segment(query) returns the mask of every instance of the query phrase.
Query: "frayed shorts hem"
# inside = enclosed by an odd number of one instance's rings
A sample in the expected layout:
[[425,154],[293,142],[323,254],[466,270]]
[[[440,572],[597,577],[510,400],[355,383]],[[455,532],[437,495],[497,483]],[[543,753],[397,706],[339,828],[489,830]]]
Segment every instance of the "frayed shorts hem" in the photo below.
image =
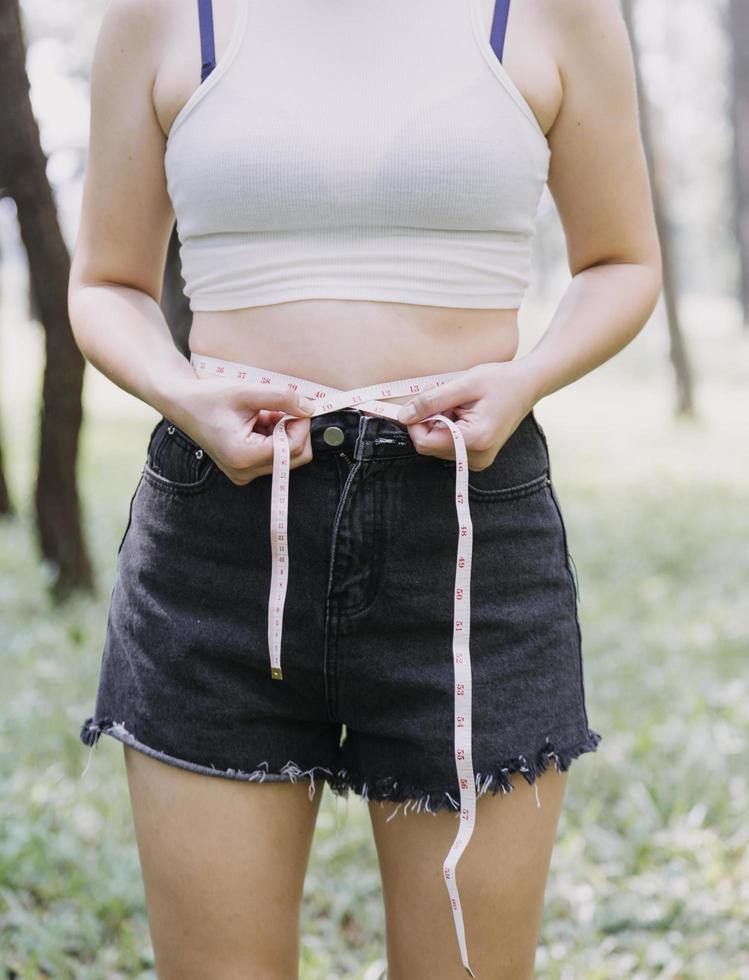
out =
[[[487,795],[507,794],[515,789],[511,774],[520,773],[529,785],[533,785],[538,777],[548,770],[552,759],[557,772],[566,772],[570,767],[572,760],[585,753],[596,751],[603,735],[589,728],[584,737],[574,744],[562,749],[556,749],[551,739],[547,737],[544,745],[533,759],[520,754],[500,764],[491,771],[475,773],[476,793],[477,798]],[[341,768],[331,785],[332,791],[345,797],[350,789],[366,801],[405,803],[404,814],[410,807],[418,812],[436,813],[448,809],[460,811],[459,790],[426,789],[422,786],[398,781],[389,776],[374,780]]]
[[[388,776],[373,778],[343,768],[336,770],[322,766],[314,766],[305,770],[291,759],[277,772],[268,772],[268,762],[261,762],[252,772],[231,768],[225,769],[199,764],[173,756],[144,743],[131,734],[123,723],[106,720],[96,722],[89,717],[81,727],[80,736],[82,742],[93,749],[101,735],[107,735],[136,750],[159,761],[195,773],[251,782],[296,782],[303,778],[310,778],[308,794],[311,800],[316,792],[315,780],[327,782],[334,794],[346,798],[351,790],[366,802],[406,804],[403,810],[404,814],[410,809],[434,814],[442,810],[460,810],[458,789],[429,789]],[[475,774],[477,797],[513,792],[512,774],[520,773],[529,785],[533,785],[538,777],[548,770],[552,759],[557,772],[566,772],[574,759],[585,753],[595,752],[603,736],[589,728],[584,737],[572,745],[557,750],[549,736],[534,758],[519,755],[503,762],[489,772]]]
[[291,759],[277,772],[269,772],[267,762],[261,762],[253,771],[245,771],[231,768],[225,769],[199,764],[177,757],[156,749],[139,740],[129,732],[123,723],[108,721],[94,722],[92,717],[84,722],[80,732],[81,741],[93,749],[101,735],[108,735],[125,745],[134,749],[150,757],[175,767],[200,774],[251,782],[294,782],[305,777],[310,777],[310,799],[314,796],[315,787],[314,780],[320,778],[314,774],[316,769],[320,771],[324,780],[330,780],[335,777],[333,770],[322,766],[315,766],[305,771]]

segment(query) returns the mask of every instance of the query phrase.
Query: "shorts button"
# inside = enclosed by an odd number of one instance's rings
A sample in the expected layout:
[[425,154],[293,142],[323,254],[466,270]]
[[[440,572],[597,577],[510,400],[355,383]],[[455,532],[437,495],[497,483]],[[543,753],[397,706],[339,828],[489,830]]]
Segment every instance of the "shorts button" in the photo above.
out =
[[339,446],[344,440],[344,432],[340,427],[332,425],[325,428],[323,432],[323,438],[326,443],[331,446]]

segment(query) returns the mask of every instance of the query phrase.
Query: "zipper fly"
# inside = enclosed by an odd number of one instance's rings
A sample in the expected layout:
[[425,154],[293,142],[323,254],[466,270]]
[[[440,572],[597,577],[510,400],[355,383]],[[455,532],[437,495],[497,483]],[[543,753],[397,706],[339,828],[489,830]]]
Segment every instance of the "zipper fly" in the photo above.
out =
[[350,471],[354,464],[352,459],[343,451],[339,451],[339,455],[345,459],[347,463]]

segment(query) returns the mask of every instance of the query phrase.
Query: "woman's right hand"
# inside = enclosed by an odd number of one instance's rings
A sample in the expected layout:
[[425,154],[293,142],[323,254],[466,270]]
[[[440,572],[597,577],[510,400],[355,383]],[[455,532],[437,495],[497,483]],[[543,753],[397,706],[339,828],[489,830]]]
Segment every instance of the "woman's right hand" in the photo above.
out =
[[273,469],[273,428],[284,415],[303,416],[286,421],[286,431],[289,441],[290,469],[311,462],[310,416],[316,402],[281,385],[252,384],[213,378],[199,378],[190,383],[180,402],[181,411],[176,422],[207,453],[230,480],[237,485],[246,485],[258,476],[271,474]]

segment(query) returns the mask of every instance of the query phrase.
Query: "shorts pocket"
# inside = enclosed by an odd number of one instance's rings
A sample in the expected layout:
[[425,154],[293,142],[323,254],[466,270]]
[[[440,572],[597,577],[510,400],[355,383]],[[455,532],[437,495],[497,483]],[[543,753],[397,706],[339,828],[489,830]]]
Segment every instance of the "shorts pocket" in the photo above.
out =
[[549,479],[549,489],[551,498],[557,515],[562,536],[562,547],[567,569],[574,591],[576,604],[579,605],[580,597],[579,584],[577,572],[573,559],[569,550],[566,522],[563,514],[561,505],[554,486]]
[[490,472],[493,468],[494,464],[484,470],[475,472],[469,471],[468,487],[469,491],[469,498],[476,501],[484,501],[507,500],[528,496],[537,492],[549,484],[549,477],[546,471],[529,480],[519,483],[513,483],[509,485],[502,485],[501,475],[497,480],[493,480],[494,474]]
[[219,469],[212,458],[193,440],[182,430],[163,416],[152,432],[149,442],[146,461],[143,468],[143,478],[151,487],[168,492],[186,494],[200,493],[208,488]]
[[[515,499],[535,494],[550,483],[550,468],[547,448],[536,419],[531,412],[526,416],[500,449],[490,465],[481,470],[469,470],[468,475],[469,498],[475,501],[492,501]],[[454,459],[439,461],[454,472],[456,464]]]
[[143,481],[143,470],[141,474],[131,497],[128,510],[128,519],[116,553],[118,556],[122,549],[129,531],[131,527],[133,514],[133,508],[135,499]]

